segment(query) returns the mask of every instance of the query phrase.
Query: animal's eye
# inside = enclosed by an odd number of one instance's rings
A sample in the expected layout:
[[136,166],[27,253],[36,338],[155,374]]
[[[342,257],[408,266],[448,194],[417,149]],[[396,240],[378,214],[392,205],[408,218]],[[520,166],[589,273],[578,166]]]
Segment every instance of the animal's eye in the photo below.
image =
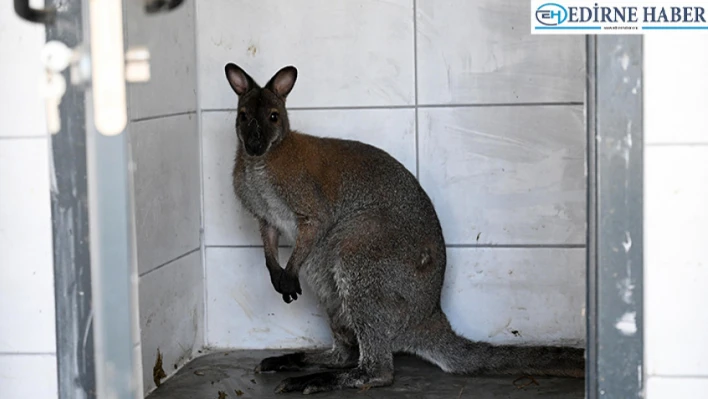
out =
[[275,122],[277,122],[279,117],[278,113],[276,112],[274,112],[270,114],[270,121]]
[[246,120],[246,116],[245,112],[240,112],[239,115],[239,117],[241,121],[245,121]]

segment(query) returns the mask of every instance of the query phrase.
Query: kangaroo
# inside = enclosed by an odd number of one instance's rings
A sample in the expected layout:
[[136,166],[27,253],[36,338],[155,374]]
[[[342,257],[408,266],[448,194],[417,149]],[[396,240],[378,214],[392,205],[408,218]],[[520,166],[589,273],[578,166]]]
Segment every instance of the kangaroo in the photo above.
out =
[[[584,377],[584,349],[567,347],[494,345],[469,340],[455,333],[441,308],[440,299],[446,266],[446,248],[442,229],[432,202],[413,174],[385,151],[358,141],[318,137],[291,130],[285,103],[297,79],[297,69],[292,66],[282,67],[262,88],[238,65],[229,62],[225,67],[226,78],[238,98],[238,112],[235,125],[238,141],[232,177],[235,194],[241,203],[259,222],[267,269],[273,286],[287,304],[302,295],[299,277],[301,273],[326,311],[334,346],[325,350],[300,352],[262,359],[256,372],[320,369],[319,373],[284,379],[276,388],[276,392],[301,392],[305,394],[349,388],[390,386],[394,380],[393,354],[402,352],[416,355],[436,365],[446,372],[472,375],[530,373],[537,375]],[[277,255],[278,240],[282,233],[295,241],[294,248],[285,268],[280,267]]]

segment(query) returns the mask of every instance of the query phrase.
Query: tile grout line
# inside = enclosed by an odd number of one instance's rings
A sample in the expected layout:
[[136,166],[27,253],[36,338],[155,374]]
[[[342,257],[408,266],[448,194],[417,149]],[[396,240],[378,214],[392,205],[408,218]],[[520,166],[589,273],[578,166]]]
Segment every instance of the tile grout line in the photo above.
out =
[[682,374],[674,375],[652,374],[647,374],[648,379],[649,378],[655,378],[678,379],[691,379],[708,380],[708,375],[692,375],[688,374],[684,375]]
[[188,115],[197,113],[197,110],[193,110],[189,111],[185,111],[173,113],[146,117],[131,119],[130,122],[133,123],[137,123],[146,121],[150,121],[159,119],[163,119],[172,117]]
[[[409,109],[464,108],[499,107],[539,107],[572,106],[583,106],[584,102],[528,102],[526,103],[467,103],[445,104],[391,105],[352,106],[331,106],[309,107],[288,107],[287,111],[317,111],[340,110],[386,110]],[[235,112],[235,108],[210,108],[208,109],[203,109],[200,111],[206,113],[217,112]]]
[[[585,244],[447,244],[445,248],[460,248],[464,249],[468,248],[511,249],[582,249],[586,248]],[[205,248],[224,249],[258,249],[264,246],[257,244],[246,244],[244,245],[206,245]],[[292,245],[279,245],[278,248],[292,248]]]
[[413,0],[413,43],[414,89],[414,123],[415,137],[415,158],[416,164],[415,175],[417,180],[420,181],[420,162],[419,139],[419,110],[418,87],[418,65],[417,61],[418,57],[417,52],[417,0]]
[[51,135],[47,134],[45,135],[37,135],[15,136],[0,136],[0,141],[4,141],[23,140],[30,140],[45,139],[43,138],[50,139]]
[[536,248],[561,249],[565,249],[584,248],[587,246],[584,244],[446,244],[446,248],[486,248],[517,249],[532,249]]
[[198,64],[200,59],[199,32],[199,14],[197,2],[193,2],[194,22],[194,33],[195,77],[196,113],[199,144],[200,192],[200,254],[202,270],[202,280],[203,288],[202,292],[203,308],[202,306],[203,314],[202,320],[203,324],[203,329],[202,348],[208,346],[208,300],[209,296],[208,287],[206,244],[206,220],[205,189],[204,154],[204,138],[202,122],[203,111],[201,106],[200,89],[200,77]]
[[708,146],[708,142],[676,142],[672,143],[664,142],[659,142],[655,143],[645,142],[645,147],[703,147]]
[[139,278],[141,278],[145,276],[163,268],[169,265],[190,255],[200,250],[202,246],[200,246],[178,256],[149,270],[139,274]]

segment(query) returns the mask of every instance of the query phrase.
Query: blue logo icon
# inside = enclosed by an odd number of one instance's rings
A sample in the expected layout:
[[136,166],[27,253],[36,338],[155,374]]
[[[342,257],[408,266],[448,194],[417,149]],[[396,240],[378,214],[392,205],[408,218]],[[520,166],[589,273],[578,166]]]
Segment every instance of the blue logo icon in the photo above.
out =
[[536,13],[536,18],[538,22],[546,26],[557,26],[561,24],[567,20],[568,16],[568,11],[565,7],[560,5],[556,3],[545,3],[537,8]]

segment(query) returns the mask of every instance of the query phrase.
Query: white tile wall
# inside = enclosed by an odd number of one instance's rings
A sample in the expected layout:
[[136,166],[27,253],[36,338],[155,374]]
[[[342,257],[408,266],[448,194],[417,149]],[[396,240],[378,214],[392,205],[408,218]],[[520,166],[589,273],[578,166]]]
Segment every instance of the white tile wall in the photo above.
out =
[[[208,314],[207,341],[210,346],[245,349],[319,347],[330,345],[331,335],[326,322],[326,314],[319,307],[314,295],[305,282],[301,279],[303,295],[288,305],[273,288],[266,267],[262,248],[207,248],[207,310]],[[279,256],[281,263],[285,263],[291,253],[291,249],[281,249]]]
[[199,142],[197,116],[192,114],[154,119],[131,123],[130,132],[133,160],[136,166],[134,173],[134,185],[136,225],[139,272],[144,273],[200,246],[200,205],[201,189],[199,163]]
[[448,248],[448,264],[442,297],[442,307],[454,329],[470,339],[500,343],[515,343],[576,344],[584,342],[585,332],[585,317],[581,310],[585,308],[585,249],[529,248]]
[[232,186],[232,170],[236,153],[237,137],[234,129],[235,119],[235,112],[203,112],[201,116],[202,120],[201,126],[204,205],[204,237],[206,245],[261,245],[257,222],[253,217],[249,217],[247,212],[236,199]]
[[[298,81],[288,101],[293,128],[316,135],[356,139],[382,147],[414,172],[419,171],[421,182],[436,204],[450,245],[583,246],[585,239],[584,117],[581,105],[519,106],[528,103],[575,103],[584,101],[585,62],[583,37],[530,37],[527,6],[510,0],[385,1],[381,0],[261,2],[215,0],[197,3],[199,95],[202,117],[203,174],[208,300],[208,343],[215,346],[242,347],[302,346],[324,342],[329,335],[320,319],[307,316],[316,304],[307,296],[286,306],[272,288],[265,268],[255,221],[238,204],[230,184],[235,151],[234,112],[238,100],[225,80],[223,68],[228,61],[239,64],[262,85],[282,66],[293,64],[299,69]],[[583,339],[584,263],[582,248],[492,249],[452,248],[449,269],[460,292],[446,286],[445,300],[452,320],[464,335],[491,340],[571,342]],[[485,291],[463,276],[479,262],[485,283],[498,285]],[[505,327],[517,326],[522,337],[509,337]],[[510,106],[458,107],[467,103]],[[536,309],[520,310],[523,302],[535,304]],[[503,275],[494,267],[504,267]]]
[[708,377],[708,348],[704,334],[696,333],[708,329],[708,312],[703,311],[702,304],[706,302],[705,286],[708,281],[708,248],[704,239],[708,236],[708,147],[665,146],[655,147],[646,148],[645,165],[645,288],[646,294],[645,305],[648,310],[645,315],[646,343],[651,355],[647,359],[647,371],[653,375],[702,375]]
[[169,375],[175,372],[174,365],[181,367],[196,354],[197,350],[202,349],[204,342],[204,295],[204,278],[200,251],[195,251],[166,266],[152,271],[140,279],[140,313],[142,341],[141,345],[143,364],[143,384],[146,392],[155,388],[152,374],[158,348],[163,356],[163,369]]
[[142,2],[125,2],[125,24],[128,46],[146,46],[150,52],[151,77],[149,82],[129,84],[130,139],[135,169],[133,179],[134,186],[139,286],[140,341],[136,347],[141,363],[141,376],[144,393],[156,388],[152,376],[158,347],[162,353],[165,372],[170,375],[204,346],[204,279],[201,251],[201,180],[199,126],[197,112],[196,21],[195,0],[188,0],[175,10],[157,15],[144,15]]
[[45,40],[45,30],[42,25],[25,22],[15,14],[12,2],[1,2],[0,7],[0,48],[2,52],[4,61],[0,63],[0,104],[2,104],[2,116],[0,120],[0,137],[41,136],[46,134],[45,116],[43,112],[45,104],[40,94],[40,81],[42,77],[43,69],[40,59],[40,51]]
[[39,352],[50,353],[55,351],[55,323],[51,217],[49,183],[49,147],[46,138],[33,139],[0,140],[0,325],[0,352]]
[[0,397],[9,399],[24,398],[36,398],[49,399],[58,397],[57,376],[56,357],[52,354],[44,355],[6,355],[0,356]]
[[528,4],[513,0],[417,0],[418,83],[419,91],[418,97],[421,104],[476,103],[522,103],[584,101],[585,73],[584,37],[579,35],[550,36],[530,35]]
[[195,7],[194,0],[187,0],[179,7],[169,12],[156,15],[146,15],[143,10],[145,2],[137,1],[125,1],[125,25],[128,46],[146,46],[150,52],[151,80],[145,83],[134,83],[129,85],[129,105],[131,119],[145,118],[196,110],[196,63],[195,40]]
[[645,139],[648,144],[665,143],[673,144],[680,143],[708,143],[708,114],[705,109],[708,102],[708,79],[704,78],[708,65],[708,52],[695,50],[705,47],[708,43],[708,32],[696,32],[689,35],[682,35],[680,39],[672,35],[656,35],[646,36],[644,50],[644,79],[646,92],[652,94],[644,96],[644,109],[655,111],[646,114]]
[[[233,193],[231,174],[237,143],[236,135],[234,130],[235,112],[208,112],[202,114],[202,120],[205,204],[205,232],[207,245],[260,245],[261,241],[256,222],[251,215],[240,206]],[[416,160],[415,137],[415,114],[413,109],[359,109],[355,110],[297,110],[289,112],[292,128],[311,135],[353,139],[379,146],[387,151],[414,173]]]
[[414,104],[413,35],[413,0],[371,0],[321,1],[317,0],[281,1],[212,0],[197,2],[199,53],[198,62],[200,89],[200,105],[202,109],[236,108],[237,98],[226,82],[224,67],[226,63],[233,62],[241,66],[260,84],[264,85],[277,70],[286,65],[295,65],[299,71],[298,81],[289,97],[289,105],[303,107]]
[[647,391],[649,395],[647,399],[701,399],[705,398],[708,390],[708,378],[679,378],[657,377],[649,377],[647,384]]
[[708,252],[704,239],[708,234],[708,146],[705,131],[708,100],[705,72],[708,62],[705,52],[694,50],[708,46],[708,34],[681,35],[680,41],[672,35],[650,35],[644,38],[644,127],[645,131],[644,180],[644,315],[645,368],[648,379],[645,398],[650,399],[703,398],[708,387],[708,349],[703,331],[708,330],[708,318],[705,311],[705,283],[708,279]]
[[[57,397],[57,383],[53,269],[49,171],[49,152],[44,113],[44,102],[39,92],[42,67],[39,58],[45,35],[43,26],[22,21],[14,12],[12,2],[1,2],[0,7],[0,53],[11,56],[11,63],[5,56],[0,64],[0,103],[3,111],[0,120],[0,398],[18,398],[33,397],[52,399]],[[34,0],[31,5],[38,6]]]
[[515,107],[467,107],[423,109],[419,111],[420,182],[432,198],[441,221],[448,244],[585,244],[585,140],[583,106]]

